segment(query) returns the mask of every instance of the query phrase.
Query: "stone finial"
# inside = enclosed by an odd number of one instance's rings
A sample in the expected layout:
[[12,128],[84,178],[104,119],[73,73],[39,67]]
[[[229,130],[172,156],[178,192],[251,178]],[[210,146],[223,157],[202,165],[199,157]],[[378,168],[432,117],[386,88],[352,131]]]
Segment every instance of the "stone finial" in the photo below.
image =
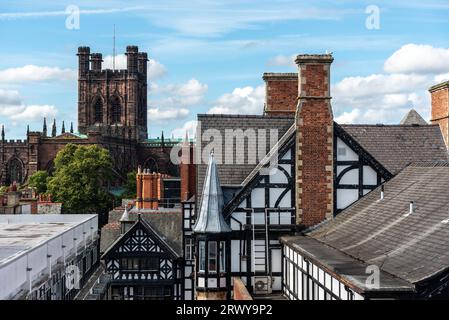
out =
[[52,137],[55,137],[57,133],[56,130],[56,120],[54,119],[52,127]]
[[44,116],[43,127],[43,128],[42,132],[44,137],[48,136],[47,135],[47,128],[46,119]]

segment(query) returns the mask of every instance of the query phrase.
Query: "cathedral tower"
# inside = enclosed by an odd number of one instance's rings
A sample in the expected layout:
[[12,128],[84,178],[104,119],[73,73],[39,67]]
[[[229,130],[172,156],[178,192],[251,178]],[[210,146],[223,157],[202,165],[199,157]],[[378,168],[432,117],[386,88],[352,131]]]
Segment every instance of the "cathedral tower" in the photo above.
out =
[[86,134],[91,131],[99,132],[106,134],[114,131],[117,126],[124,137],[134,140],[143,140],[147,138],[147,53],[139,52],[137,46],[128,46],[126,50],[127,62],[127,69],[120,70],[102,69],[102,53],[90,53],[90,47],[78,47],[79,68],[78,79],[78,129],[80,133]]

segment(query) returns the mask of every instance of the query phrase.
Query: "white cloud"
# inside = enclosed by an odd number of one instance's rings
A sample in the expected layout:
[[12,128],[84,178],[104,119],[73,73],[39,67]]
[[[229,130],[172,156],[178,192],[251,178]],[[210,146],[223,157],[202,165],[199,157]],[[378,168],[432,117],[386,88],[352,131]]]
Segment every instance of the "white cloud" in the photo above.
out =
[[50,81],[71,80],[76,79],[76,71],[69,69],[62,69],[57,67],[53,67],[30,65],[26,65],[22,67],[13,68],[9,68],[4,70],[0,70],[0,83],[14,83],[33,82]]
[[[153,81],[165,75],[167,71],[164,65],[157,61],[153,59],[149,59],[147,67],[147,75],[148,79],[153,80]],[[127,69],[127,58],[125,54],[120,54],[115,56],[115,69]],[[113,55],[109,55],[103,58],[104,61],[102,65],[102,69],[113,69]]]
[[35,121],[41,119],[45,117],[51,118],[56,116],[57,112],[56,108],[51,105],[26,105],[21,107],[19,112],[9,117],[11,120],[22,121]]
[[152,104],[157,105],[164,107],[183,106],[192,106],[197,105],[203,101],[204,95],[208,89],[208,85],[204,84],[193,78],[187,81],[186,83],[178,84],[159,85],[155,83],[150,84],[150,90],[151,94],[161,97],[153,100]]
[[344,112],[338,116],[334,119],[337,123],[344,124],[350,124],[355,122],[359,120],[361,113],[359,109],[354,109],[348,112]]
[[23,103],[20,96],[18,91],[14,90],[8,90],[0,89],[0,116],[5,117],[12,121],[33,121],[41,119],[43,117],[53,117],[57,115],[57,110],[54,106],[50,105],[27,105]]
[[414,108],[426,119],[430,114],[430,99],[427,91],[430,86],[449,79],[449,49],[437,48],[428,45],[406,44],[392,54],[384,63],[384,74],[374,74],[362,77],[347,77],[332,86],[333,104],[337,122],[346,123],[398,123],[401,118],[409,109]]
[[436,48],[430,45],[407,44],[403,46],[389,57],[384,64],[384,71],[390,73],[408,73],[431,74],[447,72],[449,71],[449,49],[443,48]]
[[296,62],[295,64],[296,55],[287,56],[283,55],[278,55],[268,60],[267,65],[270,66],[280,66],[295,67],[296,69]]
[[[19,93],[17,90],[10,90],[0,89],[0,105],[2,108],[6,105],[16,105],[20,104],[21,101]],[[1,113],[1,108],[0,111]]]
[[[0,13],[0,20],[14,19],[31,18],[41,17],[62,16],[68,16],[71,12],[59,10],[60,11],[46,11],[16,12]],[[125,7],[123,8],[116,8],[100,9],[96,9],[80,10],[79,13],[83,15],[89,15],[108,14],[133,11],[141,10],[143,7]]]
[[187,131],[187,133],[190,139],[196,136],[197,121],[195,120],[190,120],[192,121],[187,121],[182,127],[172,130],[172,135],[179,138],[181,137],[184,138]]
[[177,120],[186,118],[189,114],[189,110],[185,108],[175,109],[176,108],[167,109],[153,108],[149,108],[148,111],[148,119],[151,121],[173,120]]
[[252,29],[257,28],[259,24],[270,22],[308,20],[338,20],[352,11],[348,9],[312,7],[312,6],[293,4],[289,2],[283,3],[263,2],[257,3],[257,6],[251,3],[236,3],[235,1],[225,2],[215,2],[193,1],[188,3],[179,1],[167,8],[154,7],[150,10],[142,12],[152,23],[159,27],[173,29],[180,33],[195,36],[215,36],[241,29]]
[[218,98],[214,105],[207,113],[220,114],[262,114],[265,97],[265,91],[264,84],[255,88],[250,86],[245,87],[241,88],[235,88],[231,93],[227,93]]

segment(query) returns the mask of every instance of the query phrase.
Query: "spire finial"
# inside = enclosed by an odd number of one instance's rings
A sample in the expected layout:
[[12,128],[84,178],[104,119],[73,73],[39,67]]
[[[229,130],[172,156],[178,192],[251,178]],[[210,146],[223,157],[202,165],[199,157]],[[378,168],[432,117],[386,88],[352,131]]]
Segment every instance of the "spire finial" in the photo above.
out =
[[47,135],[47,128],[46,119],[44,116],[43,127],[43,128],[42,132],[44,137],[48,136]]
[[4,142],[5,136],[4,125],[2,125],[1,136],[1,137]]
[[53,122],[52,129],[52,137],[55,137],[56,135],[56,122],[55,117]]
[[70,129],[70,133],[71,133],[75,132],[73,130],[73,122],[71,122]]
[[28,136],[30,132],[30,128],[28,123],[27,125],[27,136]]
[[63,135],[65,132],[65,124],[63,119],[61,132]]

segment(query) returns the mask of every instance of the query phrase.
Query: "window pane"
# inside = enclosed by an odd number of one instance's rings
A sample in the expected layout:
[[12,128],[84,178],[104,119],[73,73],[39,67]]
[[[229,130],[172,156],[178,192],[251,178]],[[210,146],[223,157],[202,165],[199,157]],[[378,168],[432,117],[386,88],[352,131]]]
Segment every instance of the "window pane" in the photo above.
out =
[[199,271],[205,271],[205,243],[204,241],[200,241],[199,244]]
[[212,241],[208,243],[208,247],[209,253],[208,251],[209,256],[208,263],[208,271],[211,272],[217,272],[217,243],[214,241]]
[[224,272],[225,270],[225,243],[226,242],[222,241],[220,243],[220,272]]

